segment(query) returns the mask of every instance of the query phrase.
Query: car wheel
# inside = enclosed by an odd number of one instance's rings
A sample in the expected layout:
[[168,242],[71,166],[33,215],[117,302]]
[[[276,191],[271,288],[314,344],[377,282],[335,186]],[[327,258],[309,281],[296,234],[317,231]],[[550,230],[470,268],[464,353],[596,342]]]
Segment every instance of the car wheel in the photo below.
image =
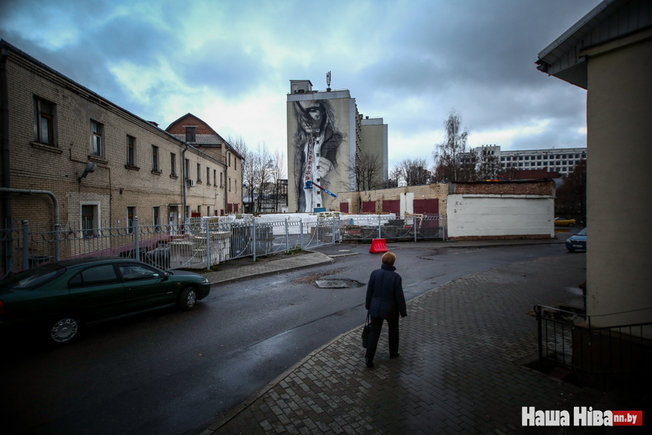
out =
[[179,308],[185,311],[192,309],[196,304],[197,300],[197,296],[196,291],[193,287],[188,287],[181,291],[179,296],[178,303]]
[[78,337],[81,325],[77,317],[65,315],[67,316],[59,316],[49,323],[48,331],[48,337],[50,342],[56,344],[66,344]]

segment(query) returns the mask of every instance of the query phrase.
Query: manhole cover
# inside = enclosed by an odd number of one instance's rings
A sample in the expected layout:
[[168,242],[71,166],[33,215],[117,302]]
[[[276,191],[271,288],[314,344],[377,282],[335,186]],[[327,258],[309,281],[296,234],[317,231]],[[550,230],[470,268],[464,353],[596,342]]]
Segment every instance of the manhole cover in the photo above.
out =
[[363,284],[355,280],[347,279],[325,279],[323,280],[316,280],[315,284],[318,288],[333,289],[347,288],[358,287],[362,286]]

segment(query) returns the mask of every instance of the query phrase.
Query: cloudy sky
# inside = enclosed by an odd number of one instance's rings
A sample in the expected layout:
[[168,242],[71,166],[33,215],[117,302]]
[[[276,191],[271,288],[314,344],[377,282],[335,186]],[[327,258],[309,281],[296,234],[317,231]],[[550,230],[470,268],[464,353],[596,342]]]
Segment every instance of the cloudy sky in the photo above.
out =
[[335,0],[326,1],[258,0],[155,1],[119,0],[61,0],[53,1],[3,0],[0,5],[0,37],[65,75],[142,118],[158,122],[162,129],[189,111],[204,120],[224,137],[242,138],[251,149],[286,150],[286,97],[291,79],[310,79],[315,90],[326,89],[326,72],[332,71],[332,89],[349,89],[363,115],[383,118],[389,127],[390,167],[404,159],[422,157],[432,164],[431,153],[444,138],[443,123],[452,110],[458,113],[469,134],[468,145],[498,144],[504,149],[526,149],[586,146],[585,91],[537,71],[534,63],[538,53],[598,4],[599,0]]

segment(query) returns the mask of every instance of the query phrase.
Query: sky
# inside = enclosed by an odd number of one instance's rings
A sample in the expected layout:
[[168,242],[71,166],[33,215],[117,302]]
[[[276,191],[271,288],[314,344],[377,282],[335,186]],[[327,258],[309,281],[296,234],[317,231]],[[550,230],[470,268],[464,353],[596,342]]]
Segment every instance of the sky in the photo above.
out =
[[291,80],[310,79],[315,90],[326,90],[326,72],[332,71],[332,90],[348,89],[363,116],[381,117],[388,126],[389,168],[406,159],[423,158],[434,167],[433,150],[445,139],[444,122],[455,111],[468,133],[468,147],[495,144],[504,150],[577,147],[586,147],[586,91],[536,70],[537,54],[601,2],[597,0],[336,0],[322,2],[282,0],[143,1],[133,0],[59,0],[55,1],[3,0],[0,4],[0,37],[28,54],[121,107],[164,128],[188,112],[204,120],[224,138],[242,139],[250,149],[287,153],[286,102]]

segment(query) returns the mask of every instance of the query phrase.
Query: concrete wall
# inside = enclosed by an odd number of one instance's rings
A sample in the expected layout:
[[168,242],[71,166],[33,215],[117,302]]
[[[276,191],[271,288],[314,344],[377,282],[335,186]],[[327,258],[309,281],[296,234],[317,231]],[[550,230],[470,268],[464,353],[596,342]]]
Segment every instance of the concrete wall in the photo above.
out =
[[482,238],[554,238],[554,200],[551,196],[521,195],[471,194],[453,194],[448,196],[447,209],[448,235],[449,239]]
[[[411,186],[407,186],[369,191],[357,192],[338,192],[338,203],[344,203],[348,204],[349,213],[356,214],[363,212],[362,207],[362,202],[375,202],[374,213],[383,213],[383,201],[389,201],[400,200],[400,215],[402,215],[414,213],[414,200],[427,199],[434,199],[438,201],[438,213],[441,217],[446,215],[446,207],[448,192],[448,184],[429,184],[431,185]],[[341,211],[339,205],[335,210]]]
[[587,208],[589,223],[587,261],[587,313],[593,325],[604,326],[648,322],[652,321],[652,269],[650,265],[650,243],[652,239],[649,205],[652,195],[652,172],[649,165],[652,160],[652,123],[650,119],[652,106],[652,29],[587,50],[584,54],[588,56],[587,138],[590,154],[587,163]]

